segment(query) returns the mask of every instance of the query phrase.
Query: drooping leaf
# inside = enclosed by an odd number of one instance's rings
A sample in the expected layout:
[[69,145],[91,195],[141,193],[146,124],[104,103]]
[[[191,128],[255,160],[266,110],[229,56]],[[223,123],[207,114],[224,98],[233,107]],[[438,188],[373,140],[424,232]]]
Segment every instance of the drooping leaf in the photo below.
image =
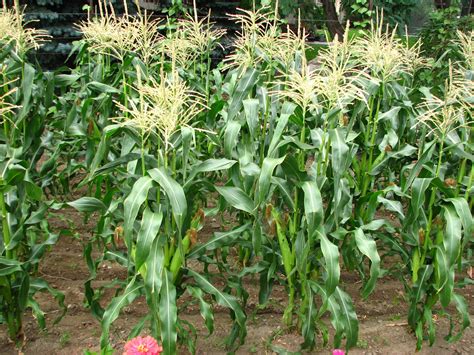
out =
[[458,217],[460,218],[464,231],[466,237],[465,242],[469,241],[472,229],[473,220],[471,212],[469,206],[468,201],[463,198],[460,197],[456,198],[451,198],[446,200],[452,203],[454,207]]
[[367,298],[375,287],[376,282],[380,273],[380,257],[377,251],[377,247],[375,241],[366,235],[361,228],[355,229],[355,237],[357,246],[361,253],[368,257],[371,262],[370,273],[370,277],[366,282],[362,291],[362,297]]
[[288,123],[289,118],[294,112],[296,108],[295,104],[288,102],[284,102],[278,122],[276,127],[273,133],[270,143],[267,156],[270,157],[275,157],[276,153],[276,149],[282,135]]
[[[340,349],[343,335],[346,335],[346,349],[349,349],[357,344],[358,334],[359,328],[357,316],[354,310],[353,304],[349,296],[338,287],[329,298],[323,289],[317,288],[323,299],[323,301],[327,306],[331,314],[331,322],[336,332],[334,336],[334,347]],[[312,288],[316,287],[313,283]]]
[[240,77],[234,92],[232,93],[231,100],[229,107],[227,111],[228,115],[227,120],[232,121],[236,115],[240,112],[244,100],[252,89],[257,81],[259,76],[259,72],[254,68],[250,68]]
[[196,287],[188,286],[187,289],[190,294],[194,297],[198,299],[200,307],[200,312],[205,322],[207,328],[210,336],[214,332],[214,316],[213,311],[211,306],[204,298],[202,290]]
[[185,217],[187,213],[187,203],[183,188],[170,176],[164,168],[158,168],[147,171],[152,179],[158,183],[162,188],[166,194],[170,202],[172,209],[174,218],[178,227],[180,234],[182,230]]
[[257,131],[259,120],[258,114],[259,104],[259,100],[257,99],[247,99],[243,101],[243,103],[246,121],[252,138],[256,138],[255,137]]
[[293,199],[292,192],[290,185],[286,180],[275,176],[273,176],[271,180],[271,182],[277,186],[279,190],[281,195],[288,207],[291,211],[294,211],[295,207]]
[[374,165],[370,171],[370,175],[376,175],[380,173],[383,169],[386,164],[391,160],[397,160],[403,157],[408,157],[412,156],[417,152],[417,148],[416,148],[408,144],[403,146],[400,150],[396,151],[392,151],[386,154],[384,159],[377,164]]
[[154,213],[148,208],[146,208],[143,214],[141,225],[137,238],[136,252],[135,257],[135,266],[138,271],[142,265],[146,260],[150,252],[151,246],[155,238],[158,234],[163,218],[163,214],[160,212]]
[[138,215],[140,209],[143,204],[147,198],[148,193],[152,186],[153,182],[148,176],[143,176],[135,182],[130,193],[124,202],[124,236],[128,247],[131,248],[131,243],[133,228],[136,219]]
[[450,332],[446,338],[447,341],[451,343],[459,340],[463,334],[464,330],[468,328],[471,324],[470,320],[469,309],[467,303],[465,299],[462,295],[454,293],[453,296],[454,301],[456,305],[456,308],[462,319],[461,326],[459,331],[456,335],[452,335],[452,331],[454,327],[451,319]]
[[385,198],[381,196],[378,196],[377,200],[378,202],[383,204],[383,205],[387,210],[397,213],[400,218],[402,221],[405,217],[403,207],[400,201],[390,200]]
[[321,193],[318,187],[316,182],[312,181],[308,181],[303,183],[302,188],[304,192],[304,211],[307,223],[308,223],[308,229],[310,236],[314,234],[323,221],[324,215]]
[[121,127],[118,123],[114,125],[110,125],[104,128],[100,142],[95,155],[89,167],[89,174],[87,178],[80,185],[80,186],[87,183],[93,179],[100,164],[106,155],[107,150],[109,149],[110,141],[113,136],[118,133]]
[[318,230],[317,234],[321,243],[321,249],[325,260],[326,276],[325,284],[328,297],[332,295],[339,283],[340,274],[339,257],[339,251],[337,246],[330,241],[325,234]]
[[443,246],[437,246],[435,255],[436,257],[434,265],[435,278],[435,282],[434,287],[436,287],[438,291],[441,305],[444,307],[448,307],[452,299],[454,287],[455,266],[449,264],[449,258]]
[[114,87],[101,82],[93,81],[87,84],[88,87],[92,89],[101,93],[114,94],[119,94],[122,92],[121,91]]
[[61,311],[54,320],[54,324],[56,324],[63,318],[67,311],[67,307],[65,304],[65,296],[63,292],[54,288],[45,280],[41,278],[31,278],[29,288],[30,296],[34,295],[37,292],[47,292],[57,301],[59,308],[60,306]]
[[356,346],[358,338],[359,326],[357,316],[354,309],[353,303],[349,295],[345,292],[338,286],[335,291],[334,296],[338,301],[340,306],[341,316],[340,318],[344,325],[344,330],[346,337],[346,349]]
[[347,169],[350,162],[351,157],[349,153],[350,151],[349,147],[344,139],[345,135],[341,128],[340,128],[330,130],[331,150],[331,162],[334,174],[337,177],[344,175]]
[[117,319],[119,315],[121,310],[126,306],[132,303],[140,294],[140,289],[144,286],[133,278],[129,283],[126,288],[121,295],[113,298],[106,309],[102,321],[101,326],[102,332],[100,340],[101,348],[106,349],[109,344],[109,336],[110,328],[113,322]]
[[227,126],[224,133],[224,152],[226,157],[228,158],[232,158],[232,154],[234,150],[237,145],[238,140],[237,138],[241,129],[241,127],[240,123],[233,121],[227,122]]
[[22,266],[22,264],[18,261],[13,259],[9,259],[2,257],[0,257],[0,277],[10,275],[16,272],[20,272],[23,271]]
[[[93,175],[89,176],[91,180],[100,175],[104,175],[109,173],[117,169],[117,167],[128,164],[128,163],[139,160],[141,157],[140,153],[135,153],[131,152],[116,159],[106,164],[101,167],[96,169]],[[145,156],[145,161],[150,162],[150,159],[147,159],[147,156]]]
[[307,349],[313,349],[315,344],[316,326],[316,319],[317,313],[315,308],[314,299],[313,293],[311,288],[307,283],[306,288],[306,296],[308,300],[308,304],[302,322],[302,334],[304,339],[304,343],[302,344],[302,348]]
[[258,186],[259,194],[258,204],[261,204],[267,201],[269,197],[267,194],[269,190],[272,176],[275,169],[280,164],[284,161],[286,157],[285,156],[280,158],[274,159],[276,158],[265,158],[263,162],[258,182]]
[[255,254],[257,254],[257,255],[261,252],[262,238],[262,225],[258,222],[260,221],[256,220],[253,227],[252,236],[252,242]]
[[249,229],[250,223],[243,224],[244,225],[226,232],[217,232],[210,238],[205,242],[194,247],[190,252],[186,258],[196,258],[203,255],[207,252],[215,250],[231,244],[237,243],[242,234]]
[[401,175],[400,173],[402,191],[406,193],[411,186],[413,181],[418,175],[423,168],[426,162],[430,161],[435,148],[436,147],[435,140],[425,145],[425,150],[417,162],[410,171],[408,176],[405,181],[405,173],[402,169]]
[[36,70],[32,65],[28,63],[24,63],[22,77],[21,88],[20,92],[22,93],[23,99],[21,103],[21,107],[19,111],[16,123],[17,124],[26,118],[32,105],[30,105],[33,92]]
[[161,288],[162,280],[162,275],[164,267],[164,251],[163,242],[159,238],[155,238],[151,246],[150,251],[148,257],[146,261],[147,271],[145,279],[145,284],[147,291],[151,297],[158,297]]
[[222,170],[226,170],[232,167],[236,162],[235,160],[231,160],[223,158],[221,159],[209,159],[201,163],[193,168],[185,184],[185,188],[191,184],[193,179],[200,173],[211,172]]
[[443,244],[447,254],[450,266],[451,265],[455,264],[457,259],[460,252],[460,247],[462,235],[461,232],[461,222],[454,209],[450,206],[444,206],[444,214],[446,221],[446,228],[443,240]]
[[421,315],[418,309],[418,303],[421,302],[423,297],[426,293],[427,283],[433,271],[433,265],[425,265],[419,268],[417,280],[413,287],[410,299],[409,311],[408,316],[408,321],[411,327],[415,329],[421,317]]
[[235,208],[246,212],[250,214],[255,214],[255,207],[254,203],[246,193],[241,189],[237,187],[219,186],[215,186],[218,193],[224,197],[228,204]]
[[188,274],[193,277],[196,282],[201,289],[205,292],[210,294],[214,296],[218,304],[224,307],[231,309],[234,313],[236,322],[245,330],[245,323],[246,317],[244,312],[242,308],[235,297],[220,290],[213,285],[207,278],[200,274],[190,269],[187,269]]
[[97,199],[98,198],[88,197],[83,197],[79,199],[68,203],[66,203],[70,206],[76,209],[77,211],[82,212],[88,212],[103,211],[107,208],[106,207],[103,202]]
[[419,216],[424,216],[424,208],[426,191],[430,185],[432,178],[417,178],[413,180],[412,187],[412,196],[410,204],[410,212],[407,216],[405,223],[410,224],[418,221]]

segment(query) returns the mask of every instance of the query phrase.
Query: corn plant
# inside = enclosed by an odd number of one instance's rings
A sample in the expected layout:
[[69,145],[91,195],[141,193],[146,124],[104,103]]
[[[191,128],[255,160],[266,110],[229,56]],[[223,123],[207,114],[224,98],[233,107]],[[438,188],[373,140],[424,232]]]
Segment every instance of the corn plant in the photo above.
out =
[[[189,42],[178,32],[158,41],[159,48],[169,52],[156,53],[160,64],[155,68],[143,58],[134,60],[134,77],[138,84],[130,85],[123,81],[125,95],[113,101],[112,109],[121,115],[101,128],[103,135],[96,154],[90,164],[91,172],[84,183],[97,187],[95,198],[84,198],[74,204],[80,211],[89,212],[97,208],[105,212],[97,229],[97,242],[104,250],[104,257],[110,257],[128,267],[130,278],[124,283],[125,289],[104,311],[99,305],[90,283],[101,260],[91,259],[92,243],[86,247],[85,254],[91,268],[91,279],[86,282],[86,294],[89,304],[98,318],[102,319],[103,331],[101,344],[104,349],[108,346],[108,330],[122,307],[142,293],[146,296],[148,304],[155,311],[143,321],[141,327],[148,321],[155,336],[161,336],[167,353],[174,353],[178,336],[192,348],[194,343],[185,328],[191,327],[191,334],[195,333],[194,327],[178,320],[177,299],[186,291],[199,301],[209,330],[213,329],[211,308],[202,296],[206,293],[212,295],[219,304],[230,308],[235,319],[235,329],[229,341],[230,347],[238,336],[242,340],[245,336],[245,315],[236,298],[226,290],[222,291],[213,286],[210,279],[186,268],[186,258],[197,241],[198,232],[202,228],[204,213],[200,207],[207,189],[205,181],[197,180],[200,175],[225,169],[233,164],[231,160],[219,159],[198,160],[206,155],[191,149],[193,142],[202,142],[206,144],[213,132],[191,126],[191,119],[197,122],[209,92],[209,78],[196,86],[202,93],[192,90],[177,72],[189,64]],[[196,49],[207,51],[197,57],[201,63],[193,68],[203,73],[210,64],[210,51],[220,32],[213,31],[209,22],[199,21],[195,18],[177,23],[186,32],[195,31],[192,57],[201,52]],[[128,252],[121,256],[116,247],[108,245],[117,242],[111,234],[125,241]],[[102,160],[118,153],[118,159],[101,167]],[[187,277],[193,277],[196,285],[186,285],[180,281]],[[124,144],[112,144],[118,135],[124,136]],[[121,191],[115,188],[125,183],[134,187]],[[120,205],[114,200],[118,194],[123,201]],[[185,197],[185,192],[194,196],[194,200]],[[140,219],[142,227],[137,230],[135,226]],[[101,193],[102,185],[106,191],[103,198]],[[111,86],[115,95],[119,93]],[[106,111],[104,117],[111,117]],[[182,53],[183,47],[188,52]]]
[[1,122],[0,187],[1,241],[0,252],[0,296],[2,303],[0,314],[0,322],[7,324],[9,338],[17,344],[24,339],[22,317],[27,308],[31,309],[41,327],[45,328],[45,317],[33,295],[39,291],[46,291],[53,294],[64,311],[64,295],[50,287],[47,282],[36,275],[38,265],[46,251],[55,244],[59,236],[49,230],[47,219],[48,204],[45,200],[37,166],[48,144],[41,139],[45,128],[45,118],[52,101],[54,83],[50,75],[35,69],[27,60],[28,51],[37,47],[46,37],[44,33],[24,28],[23,15],[19,7],[11,10],[4,5],[0,12],[1,54],[0,72],[2,77],[0,103]]
[[[472,116],[472,104],[469,99],[472,95],[472,79],[465,75],[465,67],[454,73],[452,67],[443,92],[444,97],[440,98],[425,91],[426,97],[420,108],[419,122],[427,127],[431,140],[426,142],[417,167],[419,175],[415,177],[411,172],[405,184],[411,183],[412,195],[410,206],[411,215],[405,217],[404,224],[405,233],[413,245],[411,265],[413,287],[409,292],[410,298],[409,322],[418,337],[417,348],[420,348],[425,328],[427,328],[430,345],[435,341],[435,326],[432,321],[432,308],[439,301],[443,309],[442,314],[446,312],[446,307],[453,302],[462,318],[460,330],[456,335],[452,334],[454,323],[449,313],[447,314],[451,322],[451,327],[447,339],[451,341],[459,338],[463,331],[470,323],[465,299],[453,290],[461,281],[456,281],[455,272],[462,269],[465,248],[469,245],[472,234],[472,218],[469,197],[471,188],[466,169],[468,160],[472,166],[471,134]],[[455,161],[461,164],[461,171],[452,168]],[[428,161],[433,158],[434,163]]]
[[[223,159],[197,160],[198,155],[192,153],[191,147],[193,136],[200,133],[186,123],[202,110],[201,98],[186,88],[175,72],[170,79],[162,75],[159,83],[152,80],[150,85],[143,84],[137,88],[139,99],[137,103],[130,102],[131,109],[121,108],[130,114],[120,123],[109,128],[116,134],[122,133],[132,143],[118,160],[127,165],[123,179],[133,187],[124,191],[110,190],[111,194],[122,196],[120,205],[114,200],[102,218],[109,223],[120,223],[115,230],[125,242],[128,252],[123,258],[131,276],[123,293],[113,300],[102,315],[103,331],[101,345],[106,349],[108,342],[108,333],[111,323],[116,319],[121,308],[143,293],[152,312],[146,318],[155,336],[161,336],[166,353],[175,353],[178,333],[184,338],[188,333],[184,330],[188,325],[178,320],[177,298],[187,291],[200,302],[203,314],[210,331],[212,331],[212,313],[202,294],[213,295],[218,303],[231,309],[235,319],[236,330],[242,339],[245,335],[245,314],[234,296],[213,286],[209,278],[186,267],[186,258],[198,242],[199,232],[204,222],[204,214],[201,201],[207,191],[206,184],[198,179],[201,174],[226,169],[235,162]],[[92,173],[89,179],[97,179],[113,172],[124,175],[116,160]],[[195,284],[190,285],[183,282],[185,277],[193,277]],[[110,236],[106,228],[101,237]]]
[[[410,100],[414,93],[404,89],[411,86],[413,74],[425,63],[419,54],[419,43],[410,49],[395,37],[395,32],[383,32],[382,27],[373,25],[372,32],[352,43],[346,38],[320,54],[320,68],[309,70],[304,60],[289,69],[282,82],[277,82],[274,93],[293,102],[297,106],[285,103],[278,109],[279,103],[265,95],[266,89],[260,87],[258,70],[239,65],[237,75],[242,80],[230,86],[232,95],[224,117],[223,149],[226,157],[240,161],[231,168],[229,180],[224,187],[215,187],[227,204],[238,210],[239,221],[254,220],[253,226],[247,233],[252,248],[241,253],[244,266],[253,255],[263,256],[264,261],[258,263],[263,282],[259,300],[265,302],[276,270],[274,265],[281,265],[281,272],[285,275],[289,296],[284,322],[291,326],[297,292],[300,296],[298,324],[305,337],[304,347],[314,347],[316,323],[325,340],[328,332],[318,319],[328,310],[332,313],[336,330],[335,346],[339,346],[342,335],[347,337],[346,347],[354,346],[357,338],[357,319],[348,297],[338,285],[340,270],[338,255],[340,250],[347,268],[359,270],[364,282],[362,293],[364,299],[369,296],[382,272],[377,238],[390,248],[389,255],[395,250],[405,261],[412,248],[388,236],[396,231],[396,226],[384,219],[374,220],[377,210],[390,210],[402,219],[406,218],[401,199],[413,197],[399,187],[400,172],[417,154],[420,138],[413,129],[417,115]],[[470,235],[468,204],[457,200],[458,207],[466,224],[465,235]],[[416,323],[418,339],[423,339],[421,330],[428,315],[421,317],[410,315],[410,325]],[[280,116],[274,115],[268,123],[262,103],[271,102]],[[455,296],[464,319],[462,329],[468,325],[462,297]],[[421,294],[411,301],[413,315],[420,300]],[[371,261],[368,273],[360,262],[365,257]],[[258,13],[245,16],[251,24],[257,22]],[[317,309],[314,295],[319,295],[323,301]],[[248,53],[241,50],[241,45],[232,59]],[[248,63],[258,63],[258,58],[254,52]],[[264,152],[263,159],[256,159],[255,150]],[[259,39],[259,33],[255,31],[247,37]],[[455,119],[464,124],[463,114]],[[258,128],[266,133],[257,137]],[[445,106],[438,104],[436,108],[440,110]],[[422,138],[427,131],[421,130]]]

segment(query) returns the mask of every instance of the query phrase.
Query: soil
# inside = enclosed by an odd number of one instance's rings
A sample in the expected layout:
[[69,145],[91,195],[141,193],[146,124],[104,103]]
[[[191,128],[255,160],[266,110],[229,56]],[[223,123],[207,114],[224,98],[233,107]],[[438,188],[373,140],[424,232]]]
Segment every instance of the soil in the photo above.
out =
[[[30,312],[25,314],[24,330],[27,337],[22,352],[26,354],[66,354],[70,355],[83,354],[85,350],[99,351],[100,326],[98,322],[84,306],[84,291],[83,284],[89,275],[87,267],[84,262],[82,243],[90,237],[94,228],[93,220],[85,223],[81,215],[70,209],[61,211],[62,217],[55,217],[50,221],[54,231],[65,230],[72,228],[75,232],[73,236],[62,236],[42,262],[39,274],[54,287],[64,292],[68,311],[64,318],[56,325],[51,324],[60,311],[56,302],[47,294],[38,294],[37,298],[47,316],[48,329],[44,332],[39,329]],[[342,286],[353,298],[360,323],[360,329],[358,346],[351,350],[350,354],[415,354],[416,339],[406,323],[407,304],[404,298],[403,285],[398,281],[388,277],[379,280],[374,292],[367,301],[361,299],[359,290],[361,286],[356,275],[343,271],[342,278]],[[302,339],[295,330],[291,331],[284,327],[281,320],[287,297],[284,288],[278,285],[274,287],[269,305],[266,309],[256,311],[258,288],[255,284],[255,280],[249,279],[245,288],[250,292],[247,329],[248,333],[245,344],[238,349],[237,354],[264,354],[297,352]],[[228,312],[219,308],[215,308],[215,330],[211,336],[207,336],[207,331],[197,308],[189,308],[179,316],[195,325],[197,332],[196,354],[225,354],[224,340],[231,330],[231,320]],[[426,341],[420,354],[474,354],[474,332],[472,327],[466,330],[464,336],[457,343],[449,344],[443,338],[449,331],[449,321],[445,318],[437,319],[437,340],[431,348]],[[131,306],[127,307],[113,326],[111,333],[112,345],[120,353],[130,330],[148,310],[144,299],[138,299]],[[102,266],[94,286],[103,285],[117,278],[122,280],[125,275],[123,268],[111,263]],[[0,354],[15,354],[19,353],[7,340],[5,326],[0,326]],[[466,297],[471,315],[474,308],[474,287],[459,290]],[[319,346],[311,354],[331,354],[331,348]],[[214,220],[208,232],[220,225]],[[178,352],[186,354],[186,348],[181,348]],[[104,298],[104,306],[110,295],[106,294]]]

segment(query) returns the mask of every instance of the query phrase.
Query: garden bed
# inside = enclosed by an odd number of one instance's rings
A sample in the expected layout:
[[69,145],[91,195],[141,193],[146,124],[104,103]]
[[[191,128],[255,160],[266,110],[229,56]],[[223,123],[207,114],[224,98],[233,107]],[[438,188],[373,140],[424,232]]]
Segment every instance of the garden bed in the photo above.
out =
[[[52,325],[60,310],[48,295],[38,294],[37,298],[47,316],[48,330],[42,333],[30,313],[25,316],[25,327],[26,341],[22,350],[24,354],[82,354],[85,350],[100,351],[99,342],[101,331],[100,324],[84,306],[84,282],[89,276],[83,257],[82,243],[92,235],[94,227],[92,221],[84,225],[82,215],[71,209],[60,212],[72,225],[57,218],[50,223],[56,231],[72,228],[76,236],[63,236],[58,243],[45,259],[39,274],[50,282],[53,287],[64,291],[68,312],[59,324]],[[403,285],[397,280],[387,277],[379,280],[377,288],[367,301],[362,300],[360,296],[361,285],[356,275],[343,271],[341,279],[343,288],[353,298],[360,323],[360,332],[358,346],[352,350],[350,354],[414,354],[416,345],[416,339],[406,322],[407,304],[404,298]],[[298,332],[286,329],[282,323],[283,312],[287,301],[287,294],[282,285],[275,286],[268,306],[257,310],[258,298],[258,280],[248,279],[245,286],[250,294],[247,311],[248,318],[246,343],[238,349],[237,354],[255,353],[260,354],[277,353],[278,350],[297,351],[303,339]],[[224,339],[233,327],[227,310],[215,308],[215,331],[209,338],[197,306],[193,306],[180,316],[194,325],[198,331],[196,350],[196,354],[225,354]],[[432,348],[426,344],[418,354],[472,354],[474,350],[474,332],[472,328],[467,329],[459,343],[449,344],[441,338],[449,331],[449,322],[445,319],[437,319],[438,339]],[[148,310],[145,300],[141,298],[131,306],[126,308],[114,325],[111,334],[111,344],[120,352],[131,330]],[[116,264],[108,263],[102,267],[95,283],[96,286],[108,284],[115,279],[127,277],[124,269]],[[0,329],[0,354],[18,354],[12,345],[8,343],[3,325]],[[474,289],[470,286],[461,291],[468,302],[470,313],[474,312]],[[320,339],[317,347],[311,354],[329,354],[330,347],[322,348]],[[220,227],[218,221],[210,221],[209,232]],[[106,305],[112,293],[108,291],[102,303]],[[179,352],[183,354],[189,353],[184,347]]]

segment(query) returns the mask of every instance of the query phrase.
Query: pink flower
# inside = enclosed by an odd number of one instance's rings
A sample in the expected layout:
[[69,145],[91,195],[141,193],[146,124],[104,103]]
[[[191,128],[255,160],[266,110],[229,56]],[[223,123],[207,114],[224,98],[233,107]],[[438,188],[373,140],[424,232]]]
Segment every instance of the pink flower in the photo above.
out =
[[338,349],[334,349],[332,353],[334,355],[345,355],[345,354],[344,350]]
[[134,338],[127,342],[124,348],[124,355],[159,355],[163,351],[162,347],[158,345],[157,341],[151,336],[141,337],[139,336]]

